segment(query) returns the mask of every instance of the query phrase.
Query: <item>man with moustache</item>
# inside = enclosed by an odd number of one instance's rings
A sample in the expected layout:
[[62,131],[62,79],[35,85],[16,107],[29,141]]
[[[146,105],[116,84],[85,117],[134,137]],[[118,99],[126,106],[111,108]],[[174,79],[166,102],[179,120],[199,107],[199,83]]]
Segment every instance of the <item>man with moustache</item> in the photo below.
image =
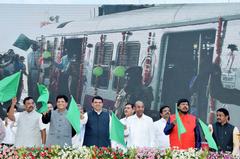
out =
[[45,127],[46,127],[42,122],[41,118],[41,114],[35,111],[35,104],[32,97],[26,97],[23,101],[25,111],[17,113],[14,114],[14,112],[15,106],[17,102],[17,98],[13,98],[12,101],[11,107],[8,114],[8,118],[13,121],[17,122],[17,130],[16,134],[15,143],[14,145],[17,147],[32,147],[36,146],[36,147],[40,146],[46,142],[46,132]]
[[239,133],[239,132],[238,128],[234,126],[229,123],[230,118],[228,110],[224,108],[219,108],[216,113],[217,117],[217,122],[212,125],[209,126],[212,133],[212,135],[218,147],[219,151],[227,151],[232,152],[233,155],[239,155],[239,142],[237,134]]
[[141,101],[136,101],[135,106],[135,110],[136,114],[129,117],[127,121],[127,130],[128,134],[127,143],[127,147],[153,147],[153,139],[154,141],[153,134],[153,119],[150,117],[144,114],[144,109],[145,107],[143,102]]
[[164,133],[164,129],[168,120],[170,116],[170,107],[167,105],[165,105],[160,108],[160,119],[158,121],[154,122],[154,147],[157,147],[161,149],[162,150],[166,149],[170,147],[169,139],[169,135],[165,135]]
[[192,148],[196,148],[200,149],[201,148],[201,144],[200,129],[195,116],[190,114],[188,114],[189,110],[189,101],[186,99],[179,99],[177,103],[177,107],[179,115],[180,118],[186,130],[187,131],[183,134],[181,134],[181,138],[179,140],[178,135],[178,129],[176,120],[176,116],[175,114],[171,115],[164,129],[164,133],[170,137],[170,147],[172,148],[187,149]]
[[126,103],[128,104],[125,104],[124,109],[124,113],[125,117],[119,120],[122,122],[122,124],[126,125],[127,123],[128,118],[133,115],[134,111],[134,105],[130,103]]

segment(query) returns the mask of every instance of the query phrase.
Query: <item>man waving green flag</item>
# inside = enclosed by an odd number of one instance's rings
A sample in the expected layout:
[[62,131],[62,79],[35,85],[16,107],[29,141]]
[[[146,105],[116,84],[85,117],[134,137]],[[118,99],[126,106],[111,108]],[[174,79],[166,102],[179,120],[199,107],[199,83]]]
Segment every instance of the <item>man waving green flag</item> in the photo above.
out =
[[5,102],[13,98],[14,97],[16,97],[17,92],[20,80],[21,73],[19,72],[18,72],[14,74],[6,77],[0,81],[0,102]]
[[47,105],[49,98],[49,92],[46,86],[42,84],[37,84],[38,88],[39,95],[40,95],[38,99],[37,98],[37,103],[41,103],[42,104],[41,108],[37,110],[37,112],[42,113],[43,113],[48,111],[48,107]]

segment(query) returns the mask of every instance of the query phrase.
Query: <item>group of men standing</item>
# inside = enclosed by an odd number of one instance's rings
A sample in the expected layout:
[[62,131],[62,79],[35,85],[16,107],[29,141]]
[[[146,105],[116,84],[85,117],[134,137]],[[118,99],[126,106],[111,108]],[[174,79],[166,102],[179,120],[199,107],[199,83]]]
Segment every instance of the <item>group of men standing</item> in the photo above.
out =
[[[200,149],[202,140],[201,137],[201,130],[197,118],[193,115],[189,114],[190,105],[188,99],[180,99],[177,103],[177,108],[179,116],[186,130],[179,139],[178,132],[178,125],[176,119],[176,114],[171,115],[170,107],[166,105],[161,107],[160,112],[160,119],[154,123],[152,118],[144,114],[144,104],[142,101],[138,101],[134,104],[127,103],[124,108],[125,117],[120,120],[124,125],[125,129],[124,132],[125,142],[128,147],[157,147],[161,149],[172,148],[186,149],[191,148],[195,148]],[[24,99],[23,103],[26,110],[20,113],[15,113],[15,106],[17,102],[16,98],[13,98],[8,114],[9,119],[16,122],[18,127],[16,133],[15,146],[18,147],[24,146],[28,147],[46,145],[46,146],[57,145],[63,146],[66,145],[72,145],[72,138],[76,133],[66,117],[68,102],[68,98],[64,95],[59,95],[56,99],[56,109],[40,114],[35,111],[35,105],[34,101],[30,96]],[[88,146],[109,147],[111,146],[116,148],[118,145],[111,143],[109,131],[111,122],[111,113],[103,108],[103,98],[99,96],[92,97],[92,110],[85,113],[81,112],[80,119],[81,125],[85,126],[83,141],[82,145]],[[213,137],[220,151],[229,151],[235,154],[239,154],[239,143],[237,135],[239,132],[238,128],[229,123],[230,117],[229,112],[223,108],[217,109],[217,122],[214,124],[209,126]],[[50,123],[48,132],[46,137],[46,124]]]

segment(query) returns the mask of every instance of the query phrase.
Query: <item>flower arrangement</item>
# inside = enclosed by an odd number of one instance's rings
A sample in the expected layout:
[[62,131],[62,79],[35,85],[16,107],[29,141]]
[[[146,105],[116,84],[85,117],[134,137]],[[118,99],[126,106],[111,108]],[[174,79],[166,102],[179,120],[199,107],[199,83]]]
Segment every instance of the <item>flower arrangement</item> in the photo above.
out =
[[60,157],[61,155],[61,159],[91,159],[91,154],[92,156],[90,149],[84,146],[82,147],[75,148],[68,146],[66,146],[62,149],[61,150],[59,154]]
[[13,159],[18,159],[19,157],[18,158],[18,153],[14,147],[9,147],[0,145],[0,159],[4,158]]
[[99,159],[97,158],[104,159],[128,159],[128,157],[127,153],[124,153],[123,150],[119,149],[115,149],[104,147],[100,147],[92,146],[94,147],[90,147],[92,154],[92,159]]
[[174,149],[170,149],[162,150],[155,148],[143,147],[145,148],[130,148],[125,151],[120,149],[116,149],[104,147],[95,147],[97,146],[89,147],[84,147],[86,146],[76,148],[68,146],[60,147],[61,146],[41,147],[24,148],[26,147],[19,148],[3,146],[0,146],[0,159],[59,159],[233,159],[239,157],[234,157],[229,153],[223,153],[211,152],[205,149],[198,150],[194,149],[182,150]]

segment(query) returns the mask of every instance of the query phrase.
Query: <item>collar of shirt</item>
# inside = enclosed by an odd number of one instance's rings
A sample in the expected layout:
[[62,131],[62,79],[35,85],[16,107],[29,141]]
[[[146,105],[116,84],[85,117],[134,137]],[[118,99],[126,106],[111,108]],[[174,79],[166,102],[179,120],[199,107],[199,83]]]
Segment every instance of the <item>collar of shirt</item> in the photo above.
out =
[[99,116],[101,114],[102,110],[98,111],[94,110],[94,112],[96,112]]
[[144,120],[145,118],[145,114],[143,114],[140,118],[135,114],[133,117],[140,120]]
[[31,115],[29,114],[31,114],[36,110],[32,110],[31,112],[23,111],[23,113]]
[[163,123],[167,123],[167,120],[163,118],[162,118],[159,120]]

